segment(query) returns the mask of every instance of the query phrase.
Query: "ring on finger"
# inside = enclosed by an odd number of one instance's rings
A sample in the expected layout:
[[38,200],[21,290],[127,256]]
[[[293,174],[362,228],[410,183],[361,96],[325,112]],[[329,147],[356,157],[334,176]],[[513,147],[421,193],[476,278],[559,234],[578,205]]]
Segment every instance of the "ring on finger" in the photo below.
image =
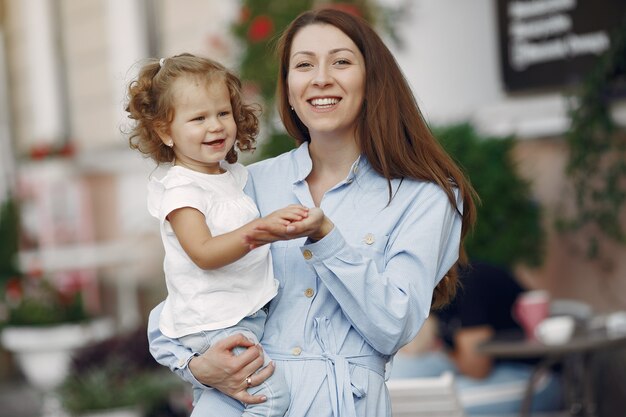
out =
[[245,380],[245,381],[247,388],[250,388],[252,385],[251,376],[248,376]]

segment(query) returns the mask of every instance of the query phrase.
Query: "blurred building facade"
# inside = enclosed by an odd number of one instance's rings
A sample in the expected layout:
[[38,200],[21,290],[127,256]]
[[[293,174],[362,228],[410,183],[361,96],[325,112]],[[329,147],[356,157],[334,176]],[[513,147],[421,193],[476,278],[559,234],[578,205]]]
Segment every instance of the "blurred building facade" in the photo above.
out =
[[[145,208],[145,182],[155,165],[129,149],[125,129],[126,117],[123,109],[127,84],[144,58],[187,51],[210,56],[232,66],[235,48],[228,44],[228,25],[238,10],[236,2],[186,1],[183,8],[177,1],[128,0],[17,0],[0,1],[0,111],[0,141],[2,148],[2,175],[0,179],[0,194],[3,200],[9,191],[20,200],[24,249],[20,261],[23,270],[42,269],[44,273],[76,268],[96,272],[106,292],[100,297],[107,305],[98,306],[106,313],[115,314],[123,327],[131,327],[143,320],[145,311],[163,296],[162,249],[155,227]],[[139,296],[145,288],[149,295],[144,307]]]
[[[125,89],[141,58],[166,56],[186,51],[209,56],[235,68],[238,48],[229,33],[229,24],[239,15],[238,1],[195,0],[0,0],[0,195],[3,199],[11,188],[24,200],[25,250],[22,261],[26,267],[61,269],[80,261],[94,269],[111,288],[118,318],[129,326],[140,321],[151,306],[165,294],[161,269],[162,249],[156,225],[145,210],[145,183],[154,165],[128,149],[123,108]],[[626,247],[609,243],[606,257],[612,260],[610,267],[600,261],[590,261],[578,253],[576,242],[557,234],[550,225],[561,204],[567,148],[563,137],[568,127],[567,103],[561,88],[510,92],[504,82],[501,64],[497,0],[474,0],[470,2],[431,0],[379,0],[386,6],[403,8],[406,12],[395,28],[403,44],[389,43],[407,76],[427,120],[435,126],[469,120],[485,134],[513,135],[518,139],[515,153],[521,173],[532,182],[535,195],[545,208],[548,233],[547,258],[540,268],[520,268],[519,274],[529,286],[550,289],[556,296],[583,299],[602,311],[626,307]],[[616,103],[615,115],[626,121],[626,101]],[[138,302],[137,293],[145,293]]]

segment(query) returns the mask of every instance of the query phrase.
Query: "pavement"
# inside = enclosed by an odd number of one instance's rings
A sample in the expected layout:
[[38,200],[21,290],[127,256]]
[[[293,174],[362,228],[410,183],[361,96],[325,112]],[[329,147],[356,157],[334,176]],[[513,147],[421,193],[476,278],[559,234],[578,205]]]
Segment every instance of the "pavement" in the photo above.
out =
[[0,381],[0,417],[41,417],[41,408],[43,396],[30,386],[22,379],[7,381]]

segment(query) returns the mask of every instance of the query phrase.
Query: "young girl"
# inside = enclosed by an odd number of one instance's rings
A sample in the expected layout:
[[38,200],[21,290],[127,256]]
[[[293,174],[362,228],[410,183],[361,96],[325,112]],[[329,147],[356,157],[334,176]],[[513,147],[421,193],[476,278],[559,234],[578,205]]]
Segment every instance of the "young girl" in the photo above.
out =
[[[171,163],[167,173],[161,178],[152,177],[148,186],[148,209],[160,222],[160,229],[165,251],[164,269],[168,293],[158,325],[163,334],[179,340],[193,351],[202,353],[219,340],[236,333],[241,333],[256,344],[261,338],[267,312],[264,306],[277,294],[278,282],[274,279],[269,245],[252,249],[244,240],[245,235],[260,225],[284,227],[307,217],[309,211],[301,205],[291,205],[261,218],[253,201],[243,192],[248,176],[247,170],[237,162],[235,146],[242,151],[253,150],[258,128],[258,120],[253,107],[242,102],[240,80],[217,62],[187,54],[182,54],[170,58],[151,61],[142,68],[137,79],[130,83],[127,111],[135,123],[130,136],[130,147],[151,157],[158,163]],[[276,372],[267,382],[253,391],[268,398],[265,403],[247,406],[243,416],[283,416],[289,404],[289,394],[282,374]],[[193,392],[196,401],[201,394],[200,389]],[[250,376],[246,380],[250,387]]]

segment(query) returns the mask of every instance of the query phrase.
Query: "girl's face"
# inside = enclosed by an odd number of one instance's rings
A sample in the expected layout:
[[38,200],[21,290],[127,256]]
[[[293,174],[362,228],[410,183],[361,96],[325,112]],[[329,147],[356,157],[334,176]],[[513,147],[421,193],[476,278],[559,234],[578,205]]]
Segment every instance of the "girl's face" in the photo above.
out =
[[294,37],[291,47],[289,67],[287,79],[289,103],[309,131],[311,138],[326,136],[336,138],[354,138],[354,130],[357,118],[362,108],[365,86],[365,65],[363,56],[352,40],[344,33],[333,25],[315,23],[302,28]]
[[210,82],[204,82],[192,77],[181,77],[174,82],[174,117],[167,132],[163,132],[161,139],[168,146],[173,142],[173,148],[176,158],[175,164],[184,166],[195,171],[211,174],[217,174],[222,172],[219,165],[220,161],[224,160],[228,152],[234,145],[237,132],[237,128],[232,109],[228,87],[223,80],[217,80]]

